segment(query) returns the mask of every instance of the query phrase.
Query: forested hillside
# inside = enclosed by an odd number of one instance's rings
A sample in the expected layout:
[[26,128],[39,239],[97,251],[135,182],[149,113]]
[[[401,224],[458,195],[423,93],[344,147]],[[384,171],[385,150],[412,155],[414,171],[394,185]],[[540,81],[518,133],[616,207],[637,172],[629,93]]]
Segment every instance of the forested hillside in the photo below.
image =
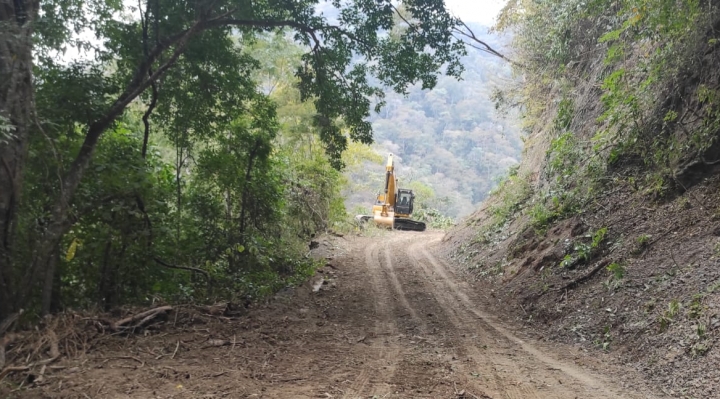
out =
[[[373,147],[382,154],[393,153],[399,157],[399,176],[403,185],[419,190],[418,200],[422,207],[437,209],[443,214],[455,218],[470,214],[488,194],[510,167],[518,163],[523,144],[515,109],[508,116],[495,109],[492,96],[497,90],[514,84],[509,63],[495,56],[469,47],[468,55],[461,60],[466,70],[460,81],[450,77],[440,77],[437,86],[431,91],[424,90],[418,85],[411,87],[406,95],[391,92],[386,98],[387,104],[381,112],[371,117],[377,144]],[[349,187],[348,207],[360,211],[371,206],[374,196],[382,187],[383,162],[366,165],[374,174],[360,173],[352,175],[351,180],[354,184]],[[505,39],[488,33],[485,26],[469,25],[479,39],[499,47]]]
[[234,0],[208,1],[147,0],[134,3],[105,0],[22,0],[0,2],[0,319],[1,336],[18,316],[30,321],[57,310],[97,307],[108,310],[127,304],[253,300],[306,277],[315,267],[306,255],[308,242],[315,234],[345,220],[342,168],[351,171],[371,154],[359,145],[373,142],[370,112],[387,91],[403,92],[414,85],[432,89],[440,75],[461,76],[465,45],[454,36],[460,22],[446,11],[442,1],[372,2],[332,2],[336,15],[331,19],[317,13],[316,1],[287,2]]
[[529,132],[523,160],[488,201],[446,239],[454,244],[451,255],[487,285],[498,305],[548,338],[584,345],[589,350],[610,352],[642,372],[668,395],[687,398],[716,397],[720,303],[720,273],[718,268],[720,221],[720,1],[629,0],[543,1],[511,0],[500,17],[497,29],[514,33],[509,56],[524,79],[504,89],[502,97],[509,107],[521,103],[523,124]]

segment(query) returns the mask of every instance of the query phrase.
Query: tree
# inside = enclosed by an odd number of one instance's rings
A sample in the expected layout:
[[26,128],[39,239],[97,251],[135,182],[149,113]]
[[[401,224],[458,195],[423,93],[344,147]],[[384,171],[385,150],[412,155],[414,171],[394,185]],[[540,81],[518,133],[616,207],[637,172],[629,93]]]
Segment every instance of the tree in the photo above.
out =
[[[458,58],[464,54],[464,45],[452,35],[459,21],[448,14],[442,0],[407,0],[402,2],[409,18],[394,18],[399,12],[390,0],[331,2],[339,11],[336,22],[314,12],[318,1],[248,0],[141,0],[134,9],[117,0],[1,0],[0,5],[0,81],[5,82],[0,97],[0,283],[0,319],[22,306],[39,276],[46,276],[48,260],[62,237],[73,224],[72,202],[91,162],[100,139],[139,98],[148,104],[143,119],[145,131],[141,154],[144,158],[150,133],[149,122],[155,109],[165,108],[159,120],[178,130],[176,135],[208,132],[216,124],[230,124],[254,95],[255,88],[248,76],[258,63],[250,56],[240,54],[230,34],[241,36],[240,47],[260,32],[292,29],[294,40],[305,47],[301,66],[296,70],[302,100],[315,104],[314,124],[335,167],[342,167],[340,155],[347,146],[347,139],[340,127],[341,120],[353,140],[369,144],[373,136],[368,118],[374,96],[382,107],[382,89],[369,83],[368,75],[399,92],[419,81],[425,89],[435,85],[441,66],[450,76],[458,76],[463,70]],[[14,239],[23,202],[25,160],[32,146],[39,146],[36,136],[45,136],[50,142],[66,134],[59,126],[82,136],[82,144],[70,160],[58,162],[58,179],[49,185],[44,206],[46,214],[35,238],[36,245],[26,259],[19,259]],[[41,108],[33,101],[36,88],[50,83],[42,79],[74,72],[79,81],[91,88],[56,106],[72,111],[74,118],[58,126],[53,108]],[[96,58],[86,64],[60,65],[50,55],[73,44],[84,49],[93,45],[75,38],[71,32],[90,30],[103,41],[103,47],[95,49]],[[222,90],[225,83],[232,87],[245,87],[241,92]],[[139,18],[119,18],[133,11]]]

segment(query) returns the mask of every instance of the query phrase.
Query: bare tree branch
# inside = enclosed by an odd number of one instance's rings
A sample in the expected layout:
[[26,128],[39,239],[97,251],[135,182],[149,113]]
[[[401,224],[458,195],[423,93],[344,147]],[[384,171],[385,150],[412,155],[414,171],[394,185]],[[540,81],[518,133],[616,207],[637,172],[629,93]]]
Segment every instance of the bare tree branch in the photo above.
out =
[[459,38],[457,39],[463,41],[467,45],[478,50],[485,52],[500,58],[518,67],[523,67],[525,66],[507,57],[493,48],[484,41],[479,39],[469,26],[464,22],[462,20],[458,19],[461,28],[456,27],[452,29],[459,35],[476,43],[477,45],[468,42]]
[[164,261],[157,257],[154,257],[153,260],[160,265],[167,268],[182,270],[190,271],[196,273],[202,274],[206,279],[209,283],[212,280],[208,272],[204,270],[198,268],[185,266],[181,266],[170,264]]

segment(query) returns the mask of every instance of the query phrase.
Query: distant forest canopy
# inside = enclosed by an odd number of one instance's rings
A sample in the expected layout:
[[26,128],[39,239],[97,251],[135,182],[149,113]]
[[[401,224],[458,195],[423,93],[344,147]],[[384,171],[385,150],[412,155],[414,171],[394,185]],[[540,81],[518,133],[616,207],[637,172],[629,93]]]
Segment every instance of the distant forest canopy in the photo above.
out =
[[[463,23],[446,11],[443,0],[332,1],[335,16],[319,13],[317,1],[187,0],[16,0],[0,5],[0,137],[0,321],[13,315],[31,319],[63,309],[97,307],[109,310],[126,304],[254,299],[306,278],[316,265],[307,256],[307,241],[324,230],[355,227],[344,205],[345,176],[339,172],[344,165],[348,172],[364,167],[364,160],[380,157],[366,145],[374,141],[370,115],[387,90],[421,96],[412,86],[435,87],[441,74],[460,77],[466,48],[459,37]],[[402,157],[421,152],[419,143],[388,135],[403,146]],[[463,96],[443,81],[441,85],[453,98],[438,97],[437,103],[457,103]],[[443,112],[454,112],[451,106],[432,105],[425,112],[436,121]],[[399,97],[389,97],[392,103],[384,118],[400,114]],[[87,50],[87,57],[58,60],[58,54],[70,54]],[[450,136],[451,129],[422,131],[422,135],[438,132]],[[428,172],[446,171],[433,163]]]
[[[384,157],[389,153],[396,154],[400,186],[419,189],[417,200],[425,208],[434,208],[446,215],[456,218],[470,214],[487,195],[511,166],[518,164],[523,146],[520,127],[515,114],[501,115],[495,108],[492,98],[493,91],[507,86],[513,79],[511,67],[507,62],[489,54],[470,48],[462,61],[466,70],[461,81],[442,75],[433,90],[422,90],[419,85],[412,86],[406,96],[392,92],[386,95],[386,105],[379,114],[372,114],[371,119],[375,135],[373,148]],[[382,189],[384,162],[368,161],[362,171],[350,174],[346,203],[348,209],[360,212],[371,206],[377,192]],[[486,27],[470,24],[470,28],[482,40],[502,49],[502,38],[489,33]]]

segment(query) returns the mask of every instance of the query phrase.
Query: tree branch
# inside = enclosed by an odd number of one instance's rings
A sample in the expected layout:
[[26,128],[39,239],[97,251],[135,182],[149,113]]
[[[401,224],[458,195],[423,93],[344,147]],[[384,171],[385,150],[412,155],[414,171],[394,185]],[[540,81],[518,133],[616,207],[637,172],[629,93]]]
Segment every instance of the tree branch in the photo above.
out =
[[182,270],[190,271],[196,273],[201,274],[207,279],[208,283],[212,281],[211,277],[207,271],[197,268],[193,267],[181,266],[170,264],[164,261],[157,257],[154,257],[153,260],[160,265],[167,268]]
[[[455,27],[453,29],[455,32],[464,37],[471,40],[479,45],[479,46],[474,45],[463,40],[465,44],[471,47],[490,54],[500,58],[516,66],[521,67],[525,66],[515,61],[510,59],[504,55],[493,48],[484,41],[479,39],[469,26],[464,22],[462,20],[458,19],[461,28]],[[458,38],[459,41],[463,39]]]
[[[145,113],[143,114],[142,119],[144,126],[144,135],[141,155],[144,160],[147,155],[147,151],[150,132],[150,127],[149,118],[157,104],[158,93],[157,82],[151,81],[152,94],[150,103]],[[150,4],[148,1],[145,11],[142,10],[142,0],[138,0],[138,5],[140,12],[142,31],[143,48],[145,60],[147,61],[149,54],[148,43],[149,37],[148,33],[149,29]],[[148,69],[148,76],[151,77],[153,75],[152,62]],[[158,17],[156,9],[155,20],[157,22]],[[154,25],[157,30],[157,23]],[[157,32],[155,32],[156,36],[157,38]]]

